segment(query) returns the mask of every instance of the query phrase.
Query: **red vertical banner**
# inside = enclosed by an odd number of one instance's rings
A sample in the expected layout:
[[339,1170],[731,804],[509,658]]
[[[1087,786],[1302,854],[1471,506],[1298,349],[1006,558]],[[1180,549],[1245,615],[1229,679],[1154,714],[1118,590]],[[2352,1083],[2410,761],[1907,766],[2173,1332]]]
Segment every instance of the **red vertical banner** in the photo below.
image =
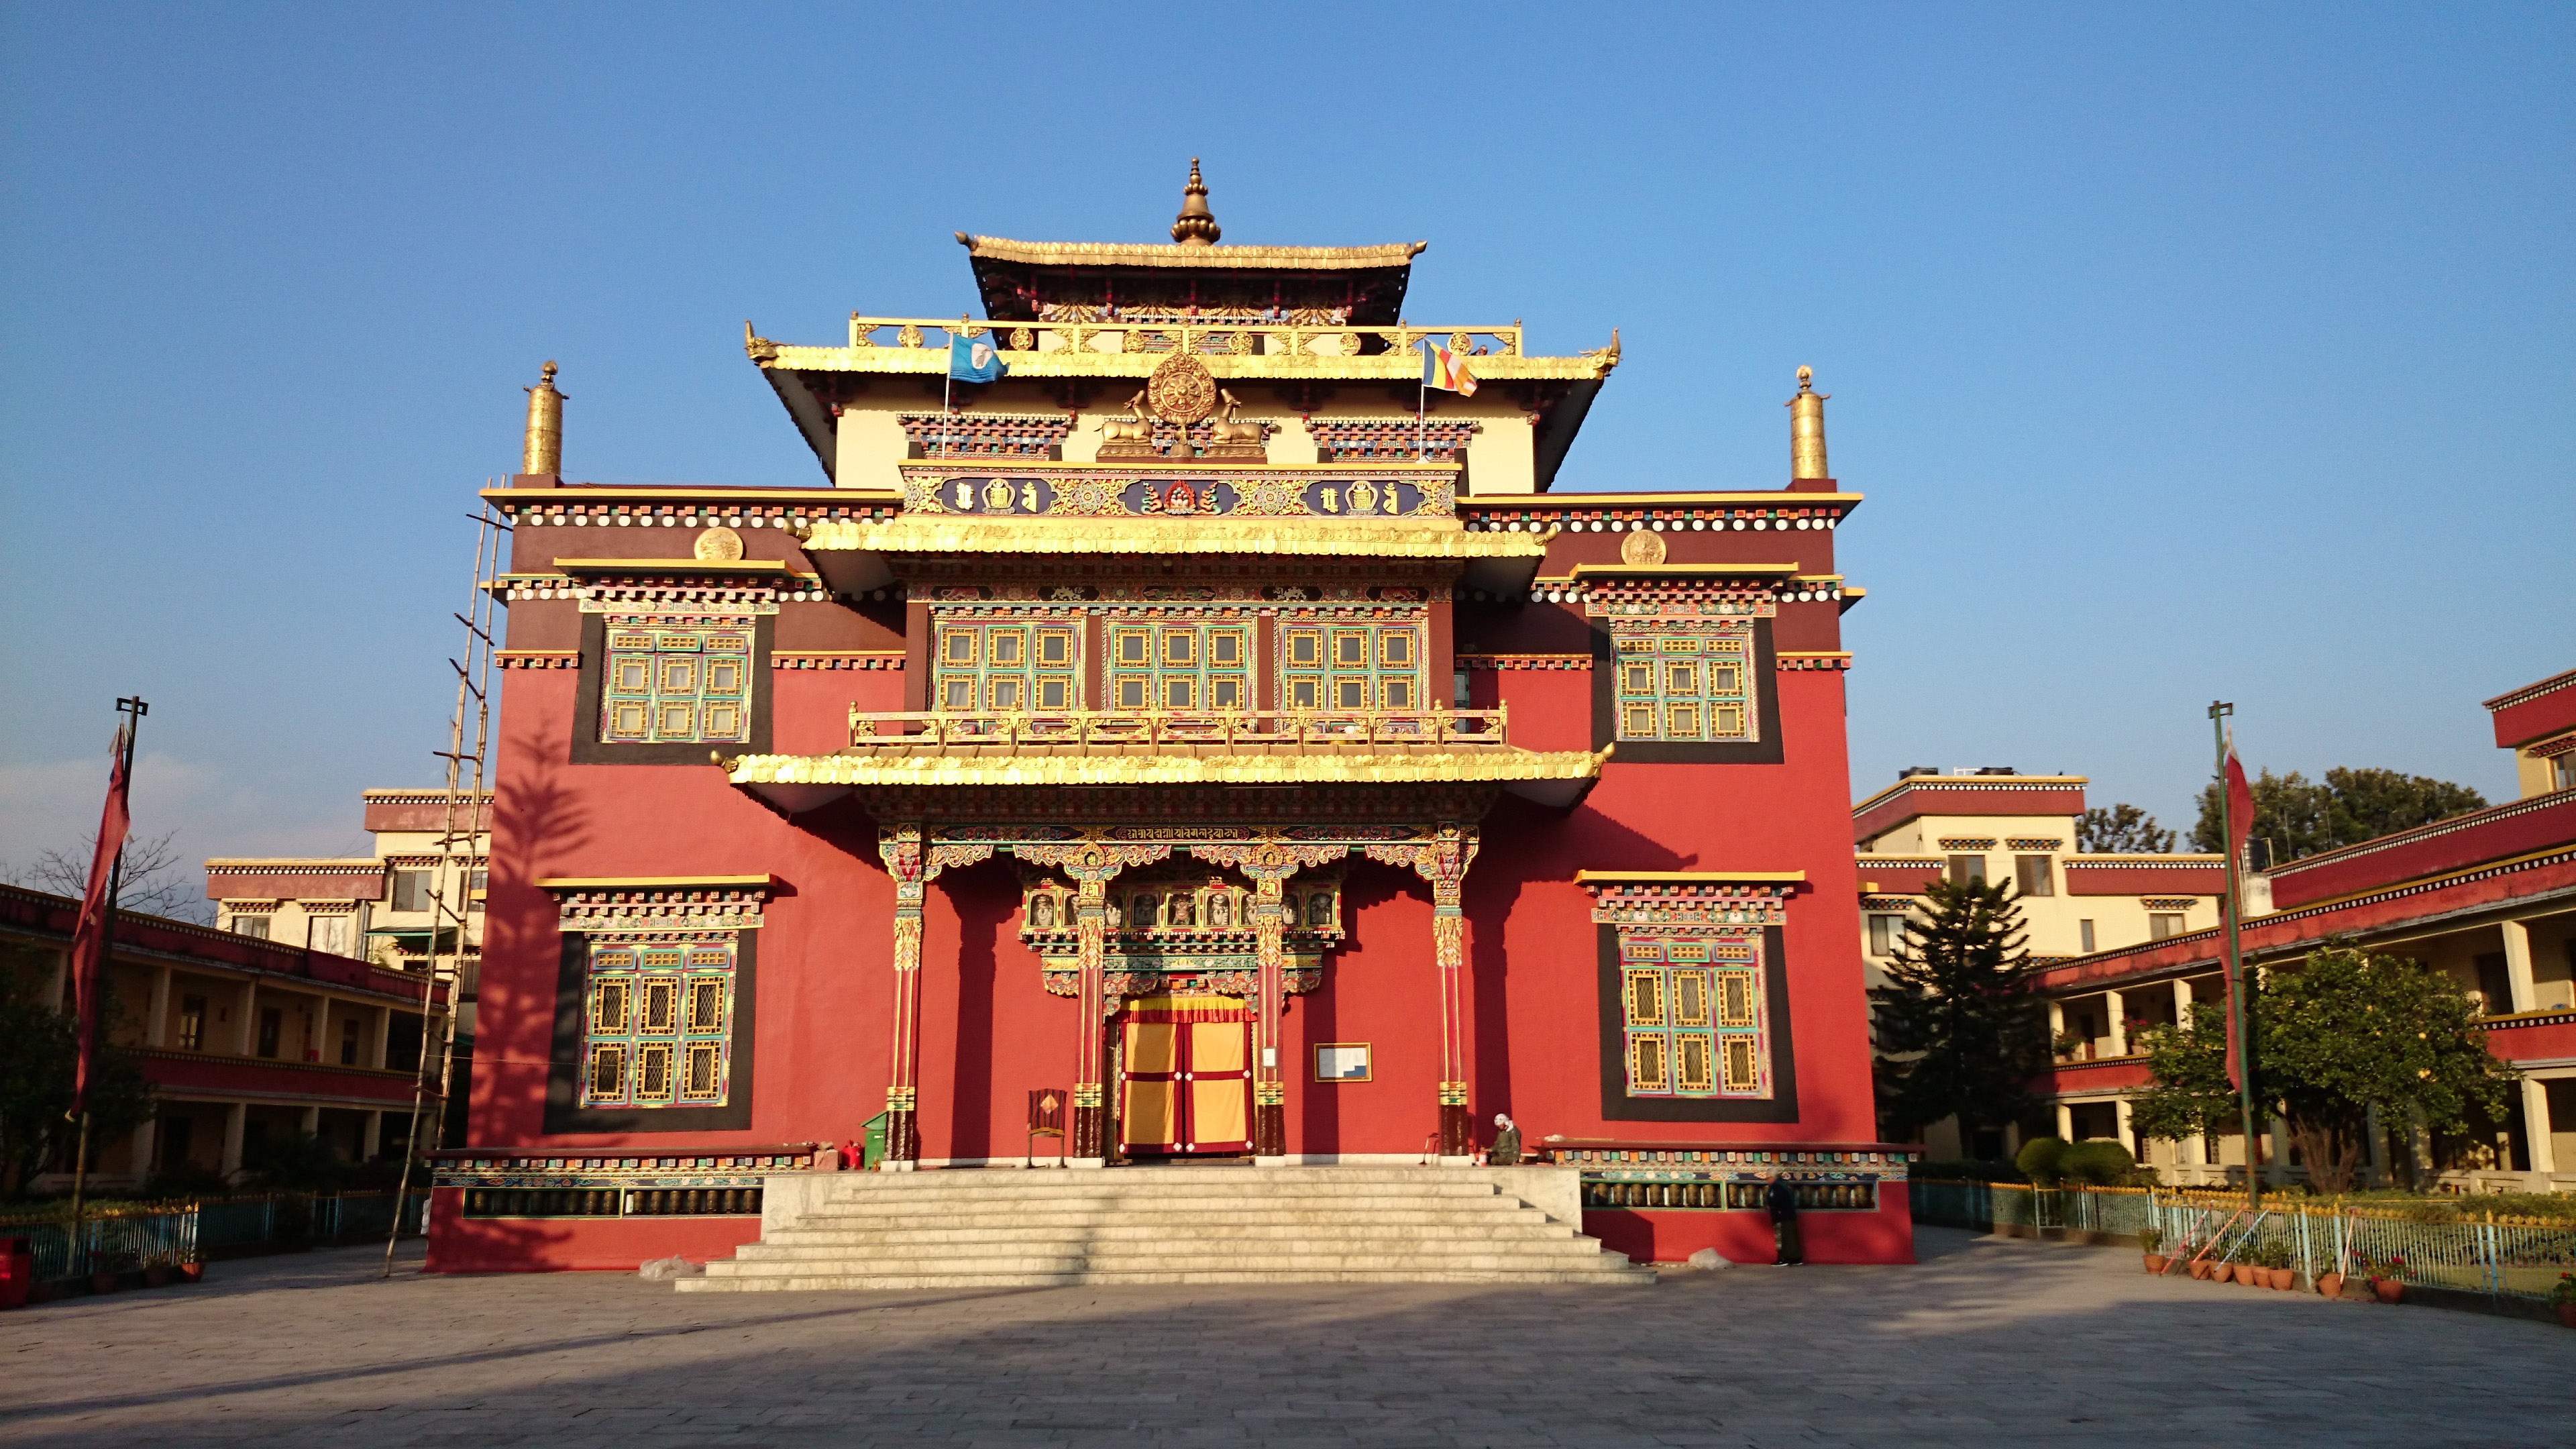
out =
[[130,769],[129,730],[121,725],[112,747],[111,776],[70,960],[70,974],[77,1020],[78,1040],[72,1114],[84,1112],[93,1059],[104,962],[107,951],[116,864],[130,826],[128,791]]
[[2244,848],[2254,822],[2255,805],[2246,776],[2231,741],[2226,752],[2224,769],[2229,817],[2229,865],[2231,883],[2245,862]]

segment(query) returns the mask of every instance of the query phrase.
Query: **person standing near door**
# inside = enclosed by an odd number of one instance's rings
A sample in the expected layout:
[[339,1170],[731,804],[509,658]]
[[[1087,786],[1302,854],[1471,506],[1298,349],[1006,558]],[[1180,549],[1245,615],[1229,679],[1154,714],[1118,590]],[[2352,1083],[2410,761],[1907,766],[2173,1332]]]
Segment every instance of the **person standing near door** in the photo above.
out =
[[1774,1174],[1765,1195],[1765,1204],[1774,1223],[1777,1261],[1780,1266],[1804,1266],[1796,1187],[1782,1174]]

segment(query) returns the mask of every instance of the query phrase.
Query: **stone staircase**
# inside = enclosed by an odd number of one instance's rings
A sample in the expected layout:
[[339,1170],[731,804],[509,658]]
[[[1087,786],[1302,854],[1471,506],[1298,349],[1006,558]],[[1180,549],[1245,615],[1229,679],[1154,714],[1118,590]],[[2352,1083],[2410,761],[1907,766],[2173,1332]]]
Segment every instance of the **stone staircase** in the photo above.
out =
[[1064,1285],[1385,1282],[1651,1284],[1655,1276],[1470,1169],[1386,1167],[1184,1168],[845,1174],[818,1208],[676,1285],[684,1291],[891,1289]]

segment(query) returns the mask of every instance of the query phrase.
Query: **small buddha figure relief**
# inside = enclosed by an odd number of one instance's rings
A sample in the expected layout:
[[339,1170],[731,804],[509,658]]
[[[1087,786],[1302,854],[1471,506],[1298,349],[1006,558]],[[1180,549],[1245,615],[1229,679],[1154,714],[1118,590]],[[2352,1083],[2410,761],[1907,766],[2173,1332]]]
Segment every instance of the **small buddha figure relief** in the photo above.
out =
[[1055,927],[1057,919],[1055,903],[1052,895],[1041,893],[1033,896],[1030,907],[1030,919],[1032,927],[1039,930],[1050,930]]
[[1310,927],[1329,927],[1333,920],[1333,897],[1329,891],[1319,891],[1308,897],[1306,923]]
[[1168,911],[1168,925],[1180,928],[1192,928],[1196,926],[1194,897],[1186,893],[1176,892],[1170,899]]
[[1233,921],[1232,903],[1229,894],[1219,893],[1211,897],[1208,914],[1208,924],[1211,928],[1222,930],[1231,928]]
[[1151,930],[1159,923],[1156,897],[1150,893],[1138,893],[1133,897],[1131,917],[1134,930]]

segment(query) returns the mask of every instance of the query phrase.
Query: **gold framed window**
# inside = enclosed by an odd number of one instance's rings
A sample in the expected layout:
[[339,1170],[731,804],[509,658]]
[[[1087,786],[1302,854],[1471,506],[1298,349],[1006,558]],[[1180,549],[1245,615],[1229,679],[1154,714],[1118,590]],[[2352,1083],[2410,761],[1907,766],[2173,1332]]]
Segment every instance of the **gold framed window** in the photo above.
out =
[[602,670],[598,738],[605,743],[741,743],[749,740],[755,621],[745,619],[704,627],[679,629],[615,626],[606,629],[607,656]]
[[584,1107],[656,1107],[722,1105],[727,1096],[737,944],[729,938],[679,942],[594,941],[589,945],[581,1100]]

